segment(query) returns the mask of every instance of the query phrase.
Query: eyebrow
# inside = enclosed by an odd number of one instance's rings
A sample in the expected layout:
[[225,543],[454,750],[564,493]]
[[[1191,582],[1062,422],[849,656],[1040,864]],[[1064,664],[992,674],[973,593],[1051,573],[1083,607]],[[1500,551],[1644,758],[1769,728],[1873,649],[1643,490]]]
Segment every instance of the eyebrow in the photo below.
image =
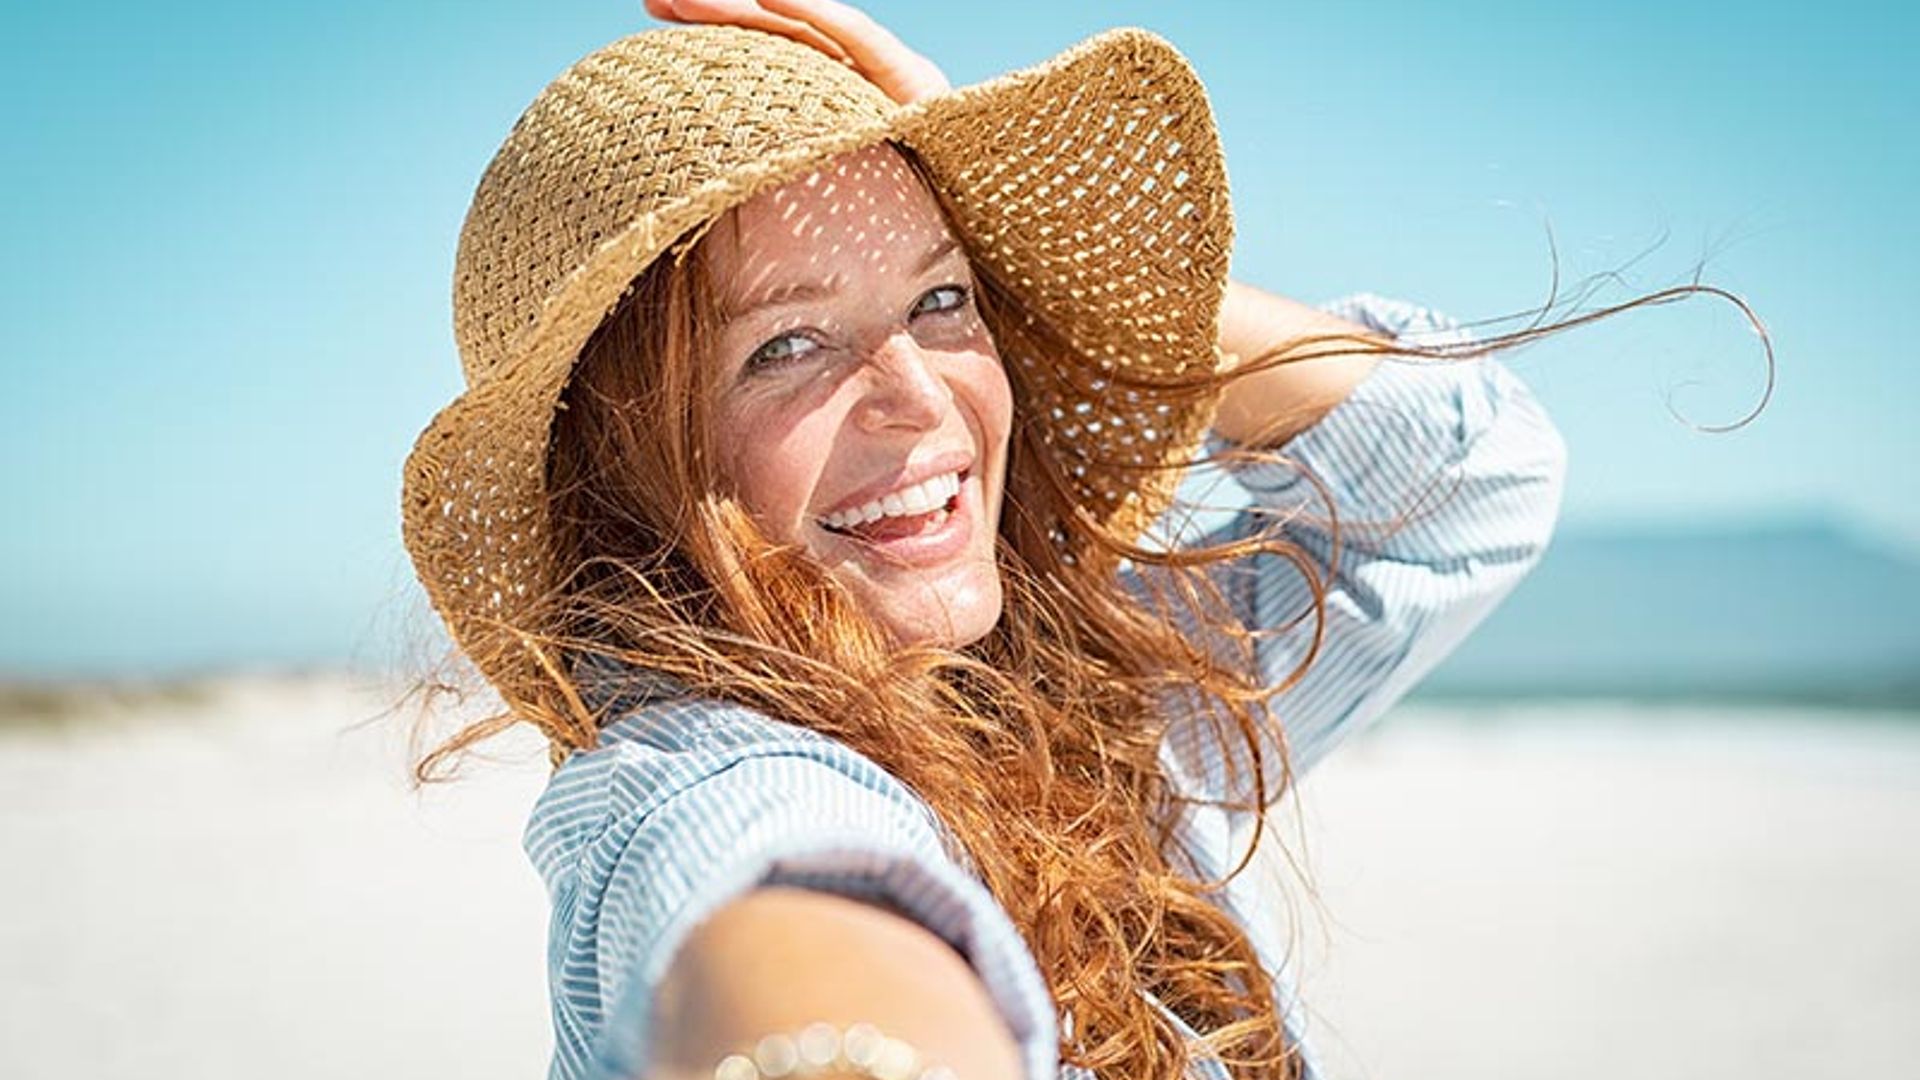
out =
[[[783,306],[823,299],[840,291],[842,279],[836,274],[823,280],[791,282],[774,285],[751,296],[737,305],[722,304],[722,313],[725,318],[738,319],[768,307]],[[958,239],[950,234],[938,241],[922,254],[912,268],[911,276],[923,275],[960,247]]]

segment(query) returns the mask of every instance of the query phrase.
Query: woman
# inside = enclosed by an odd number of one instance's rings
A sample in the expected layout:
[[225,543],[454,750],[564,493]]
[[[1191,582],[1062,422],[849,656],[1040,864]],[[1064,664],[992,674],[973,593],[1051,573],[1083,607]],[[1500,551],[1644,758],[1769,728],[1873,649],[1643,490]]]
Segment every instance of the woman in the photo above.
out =
[[1167,44],[1136,30],[1102,35],[1039,67],[961,91],[859,13],[825,0],[653,3],[656,16],[744,24],[654,30],[595,52],[541,93],[487,170],[463,231],[456,275],[456,329],[470,388],[428,427],[407,466],[406,540],[437,610],[508,709],[443,746],[421,769],[516,722],[534,722],[552,739],[557,769],[527,828],[527,850],[550,887],[556,1077],[858,1075],[1312,1076],[1285,985],[1282,910],[1245,869],[1268,806],[1341,735],[1379,715],[1502,597],[1543,551],[1559,504],[1563,446],[1523,386],[1495,363],[1380,364],[1385,353],[1468,357],[1533,335],[1480,345],[1420,309],[1361,296],[1322,313],[1227,281],[1228,205],[1217,140],[1199,83]]

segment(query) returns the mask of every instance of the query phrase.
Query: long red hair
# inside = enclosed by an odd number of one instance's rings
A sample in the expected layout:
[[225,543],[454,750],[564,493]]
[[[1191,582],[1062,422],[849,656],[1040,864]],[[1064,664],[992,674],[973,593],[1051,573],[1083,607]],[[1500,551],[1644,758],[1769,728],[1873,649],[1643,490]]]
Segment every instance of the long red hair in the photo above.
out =
[[[716,476],[700,344],[719,319],[701,243],[648,267],[586,345],[552,429],[546,531],[564,580],[518,637],[541,658],[518,685],[496,685],[507,710],[458,732],[422,759],[416,772],[429,779],[463,750],[517,722],[533,723],[561,756],[594,745],[617,694],[579,684],[582,659],[656,685],[662,675],[684,693],[733,701],[843,741],[893,773],[926,801],[1024,936],[1073,1032],[1062,1056],[1099,1074],[1173,1080],[1196,1052],[1220,1057],[1237,1076],[1274,1080],[1298,1076],[1299,1057],[1284,1035],[1271,977],[1241,927],[1213,898],[1220,885],[1183,873],[1173,824],[1190,794],[1173,790],[1158,761],[1161,741],[1171,722],[1203,724],[1232,768],[1226,804],[1263,815],[1290,787],[1283,737],[1268,702],[1298,679],[1317,653],[1328,568],[1268,529],[1230,544],[1169,552],[1110,533],[1073,505],[1072,460],[1020,420],[1021,365],[1007,365],[1017,408],[998,549],[1005,599],[1001,621],[987,637],[963,649],[895,645],[838,584],[800,551],[771,542]],[[1290,561],[1311,587],[1312,606],[1298,615],[1313,643],[1297,669],[1270,685],[1254,663],[1254,631],[1233,619],[1214,571],[1256,554]],[[1225,374],[1129,385],[1125,371],[1111,374],[1120,389],[1181,401],[1218,392],[1223,381],[1295,359],[1351,353],[1478,356],[1633,306],[1678,298],[1658,293],[1608,310],[1494,339],[1465,351],[1415,349],[1350,338],[1305,340]],[[976,262],[977,302],[1002,351],[1059,367],[1084,361]],[[1193,1047],[1142,993],[1147,990],[1204,1036]]]

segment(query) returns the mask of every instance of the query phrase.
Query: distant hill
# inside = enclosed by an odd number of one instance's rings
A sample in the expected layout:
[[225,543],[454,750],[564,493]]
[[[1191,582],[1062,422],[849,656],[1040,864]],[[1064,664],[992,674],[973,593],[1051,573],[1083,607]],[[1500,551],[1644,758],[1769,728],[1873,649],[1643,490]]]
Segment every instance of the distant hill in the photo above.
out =
[[1832,524],[1816,520],[1694,530],[1562,531],[1539,567],[1421,687],[1420,697],[1605,695],[1650,698],[1772,699],[1873,706],[1920,706],[1920,561],[1877,549]]
[[[1791,520],[1757,526],[1623,531],[1563,528],[1538,569],[1414,693],[1423,700],[1552,697],[1786,701],[1920,710],[1920,558],[1879,549],[1825,520]],[[396,645],[431,640],[388,631],[401,615],[395,602],[345,589],[253,598],[203,594],[185,586],[134,599],[98,590],[64,595],[65,583],[32,581],[0,596],[0,684],[90,679],[171,679],[204,672],[325,668],[351,664],[384,671],[399,654]]]

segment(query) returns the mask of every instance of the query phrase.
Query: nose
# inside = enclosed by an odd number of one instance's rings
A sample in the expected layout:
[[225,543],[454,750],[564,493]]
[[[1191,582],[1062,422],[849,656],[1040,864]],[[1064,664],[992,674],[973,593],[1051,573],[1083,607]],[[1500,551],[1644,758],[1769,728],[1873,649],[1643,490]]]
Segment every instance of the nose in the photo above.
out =
[[891,428],[926,430],[939,426],[952,403],[951,391],[929,356],[909,333],[893,334],[872,350],[865,365],[863,394],[858,407],[859,420],[863,427],[876,431]]

